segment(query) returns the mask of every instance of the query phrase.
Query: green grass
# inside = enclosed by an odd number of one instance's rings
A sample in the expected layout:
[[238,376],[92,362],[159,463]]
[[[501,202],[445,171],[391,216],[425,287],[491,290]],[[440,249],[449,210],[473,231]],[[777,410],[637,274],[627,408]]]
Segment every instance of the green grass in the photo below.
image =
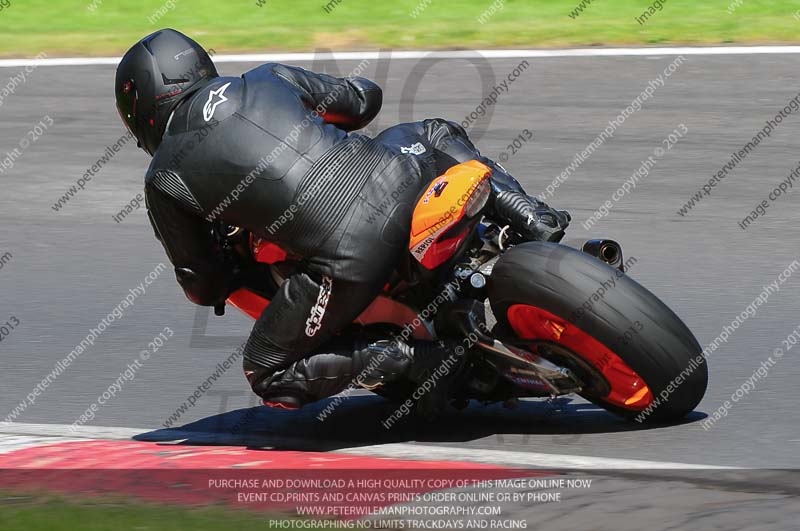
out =
[[[0,10],[0,56],[35,55],[43,50],[52,56],[69,54],[88,55],[118,54],[144,35],[160,27],[171,26],[193,35],[206,47],[220,52],[282,50],[415,48],[538,47],[653,44],[774,43],[798,42],[800,23],[792,14],[800,10],[800,0],[747,0],[730,15],[726,10],[733,0],[666,0],[662,9],[641,26],[635,19],[653,1],[635,0],[595,0],[575,19],[567,16],[581,0],[507,0],[504,7],[484,25],[476,20],[492,4],[492,0],[343,0],[328,14],[323,7],[329,0],[269,0],[260,8],[255,0],[9,0],[11,5]],[[171,1],[176,6],[153,24],[147,19]],[[423,9],[415,19],[410,15],[417,6]],[[93,13],[87,8],[92,1],[99,3]]]
[[197,508],[177,507],[103,498],[75,500],[41,494],[31,495],[0,493],[0,528],[4,531],[160,531],[199,531],[222,530],[249,531],[267,531],[283,528],[270,525],[270,519],[281,519],[270,515],[238,510],[230,510],[217,507]]

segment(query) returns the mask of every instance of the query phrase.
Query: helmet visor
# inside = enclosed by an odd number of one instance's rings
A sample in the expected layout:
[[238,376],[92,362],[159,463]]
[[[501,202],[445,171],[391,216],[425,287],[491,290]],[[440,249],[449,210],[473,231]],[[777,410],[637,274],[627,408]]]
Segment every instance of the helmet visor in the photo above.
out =
[[137,116],[136,116],[138,100],[138,93],[133,78],[123,83],[118,93],[116,100],[118,113],[129,131],[138,139],[137,130]]

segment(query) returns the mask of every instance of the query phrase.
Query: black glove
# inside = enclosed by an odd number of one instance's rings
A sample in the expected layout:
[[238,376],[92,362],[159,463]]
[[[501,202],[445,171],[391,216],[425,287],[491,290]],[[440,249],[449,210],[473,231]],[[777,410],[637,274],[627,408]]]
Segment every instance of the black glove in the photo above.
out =
[[537,199],[516,191],[506,190],[496,194],[494,198],[494,211],[500,221],[506,221],[512,230],[516,232],[522,241],[537,241],[558,242],[563,238],[565,230],[571,221],[571,217],[567,211],[554,209]]

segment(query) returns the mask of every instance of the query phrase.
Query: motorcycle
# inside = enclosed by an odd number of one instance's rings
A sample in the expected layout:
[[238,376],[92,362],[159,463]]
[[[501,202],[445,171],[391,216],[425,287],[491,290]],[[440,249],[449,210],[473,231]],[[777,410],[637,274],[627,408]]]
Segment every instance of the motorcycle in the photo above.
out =
[[[701,347],[687,326],[657,297],[626,275],[622,248],[615,240],[592,239],[575,248],[564,244],[520,241],[507,227],[485,215],[490,192],[491,169],[476,160],[457,165],[430,183],[415,206],[409,242],[409,252],[379,297],[355,320],[353,326],[379,329],[405,338],[461,340],[467,356],[467,370],[451,400],[463,406],[469,401],[514,403],[521,398],[549,398],[575,393],[617,415],[641,421],[676,421],[694,410],[705,394],[708,372]],[[224,233],[225,246],[268,269],[275,286],[293,272],[297,264],[282,249],[239,228]],[[269,293],[254,283],[231,294],[227,302],[256,320],[269,303]],[[416,389],[410,382],[379,387],[373,391],[389,398],[404,400]]]

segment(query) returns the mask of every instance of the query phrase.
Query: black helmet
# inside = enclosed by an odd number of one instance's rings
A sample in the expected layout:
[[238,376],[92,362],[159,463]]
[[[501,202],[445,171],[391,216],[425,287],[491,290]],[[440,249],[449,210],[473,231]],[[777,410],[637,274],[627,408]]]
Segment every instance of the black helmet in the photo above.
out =
[[175,108],[184,98],[200,89],[209,80],[219,76],[209,55],[198,43],[176,30],[165,29],[156,32],[142,39],[125,54],[117,68],[115,86],[117,108],[127,127],[138,140],[138,146],[152,155],[159,146],[170,115]]

